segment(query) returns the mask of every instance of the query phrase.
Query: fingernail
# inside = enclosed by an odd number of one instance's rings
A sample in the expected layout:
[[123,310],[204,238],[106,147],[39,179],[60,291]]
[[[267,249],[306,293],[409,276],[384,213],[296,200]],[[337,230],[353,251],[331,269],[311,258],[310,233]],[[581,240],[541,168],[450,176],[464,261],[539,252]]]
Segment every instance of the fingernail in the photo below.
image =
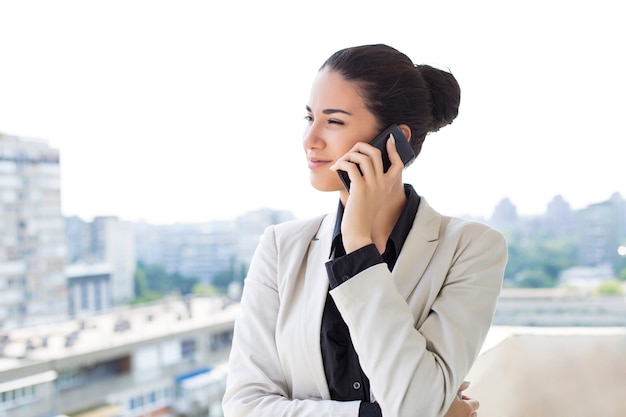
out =
[[394,134],[390,134],[390,138],[393,144],[395,145],[395,139],[393,135]]

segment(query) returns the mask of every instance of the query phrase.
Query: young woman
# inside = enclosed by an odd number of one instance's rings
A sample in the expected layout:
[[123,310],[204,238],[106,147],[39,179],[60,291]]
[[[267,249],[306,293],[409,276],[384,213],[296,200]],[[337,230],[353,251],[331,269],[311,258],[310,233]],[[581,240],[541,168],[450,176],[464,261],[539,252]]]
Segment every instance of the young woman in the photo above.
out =
[[[426,65],[414,65],[407,56],[386,45],[368,45],[339,50],[323,64],[313,84],[305,118],[308,122],[303,142],[312,184],[318,191],[339,192],[340,203],[336,213],[270,226],[262,236],[245,281],[240,314],[236,322],[224,403],[225,416],[388,416],[392,417],[475,416],[479,403],[462,395],[458,389],[478,354],[491,324],[508,254],[503,235],[483,224],[442,216],[402,180],[403,165],[394,142],[407,139],[417,156],[426,135],[452,122],[458,112],[461,91],[453,75]],[[380,151],[367,143],[391,124],[398,124],[405,138],[391,136],[385,145],[392,165],[384,172]],[[349,193],[340,180],[337,170],[345,171],[351,180]]]

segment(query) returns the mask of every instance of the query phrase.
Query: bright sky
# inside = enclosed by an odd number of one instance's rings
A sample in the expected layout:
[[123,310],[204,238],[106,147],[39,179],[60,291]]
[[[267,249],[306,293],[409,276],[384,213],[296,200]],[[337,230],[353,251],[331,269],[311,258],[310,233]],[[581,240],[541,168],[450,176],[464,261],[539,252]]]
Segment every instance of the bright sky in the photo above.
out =
[[0,132],[42,139],[61,151],[63,213],[88,219],[97,215],[115,215],[127,220],[144,220],[160,223],[229,219],[248,211],[264,207],[293,211],[299,217],[335,210],[337,198],[311,189],[301,141],[310,86],[319,66],[332,52],[344,47],[370,43],[388,43],[410,56],[414,61],[451,69],[462,88],[460,115],[453,124],[428,137],[420,156],[404,176],[440,213],[489,217],[496,203],[508,196],[522,214],[541,214],[555,195],[561,194],[575,210],[609,198],[615,191],[626,197],[625,162],[626,73],[624,8],[619,1],[417,1],[200,1],[50,1],[0,0]]

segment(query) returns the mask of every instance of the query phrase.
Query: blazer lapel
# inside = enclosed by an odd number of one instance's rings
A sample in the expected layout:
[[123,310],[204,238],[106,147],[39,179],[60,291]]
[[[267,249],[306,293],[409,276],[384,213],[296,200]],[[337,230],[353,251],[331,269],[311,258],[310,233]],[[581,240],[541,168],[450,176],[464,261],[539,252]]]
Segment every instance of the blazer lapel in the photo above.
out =
[[442,219],[440,214],[431,208],[422,196],[417,214],[412,227],[402,248],[392,274],[397,287],[401,295],[408,301],[412,293],[422,278],[424,273],[430,262],[439,242],[439,232]]
[[331,399],[324,370],[321,353],[320,338],[321,321],[329,284],[325,267],[325,263],[329,259],[332,237],[336,216],[332,214],[325,217],[321,224],[318,232],[310,243],[307,257],[304,289],[306,296],[306,307],[301,312],[306,315],[306,322],[309,329],[307,333],[312,337],[307,345],[309,361],[308,366],[318,391],[323,399]]

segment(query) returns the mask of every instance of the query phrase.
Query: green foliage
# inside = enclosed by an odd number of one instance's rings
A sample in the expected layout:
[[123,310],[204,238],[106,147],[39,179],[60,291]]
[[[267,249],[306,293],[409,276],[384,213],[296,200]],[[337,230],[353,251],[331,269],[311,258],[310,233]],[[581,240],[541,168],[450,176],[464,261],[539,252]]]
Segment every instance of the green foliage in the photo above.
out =
[[618,280],[607,280],[600,284],[594,291],[594,295],[605,296],[609,295],[610,296],[619,296],[624,294],[624,291],[622,287],[622,283]]
[[158,300],[171,293],[186,294],[190,294],[198,281],[196,278],[186,277],[179,274],[168,274],[162,265],[146,265],[139,262],[136,269],[134,277],[135,298],[134,303],[140,303]]
[[523,236],[512,236],[508,238],[509,258],[505,273],[505,280],[508,286],[538,288],[555,287],[558,283],[559,272],[576,264],[576,257],[577,243],[575,239],[570,237]]
[[542,268],[536,268],[534,269],[527,269],[523,270],[518,278],[517,286],[525,288],[548,288],[555,287],[559,280],[554,276],[550,275]]
[[192,293],[197,296],[214,296],[219,294],[219,293],[218,289],[214,286],[200,283],[196,283],[192,289]]
[[230,284],[233,282],[242,282],[245,277],[247,273],[247,265],[243,264],[237,265],[232,265],[230,269],[222,271],[216,274],[213,278],[213,284],[220,293],[226,293]]
[[617,277],[619,281],[626,282],[626,267],[622,269],[619,272]]

